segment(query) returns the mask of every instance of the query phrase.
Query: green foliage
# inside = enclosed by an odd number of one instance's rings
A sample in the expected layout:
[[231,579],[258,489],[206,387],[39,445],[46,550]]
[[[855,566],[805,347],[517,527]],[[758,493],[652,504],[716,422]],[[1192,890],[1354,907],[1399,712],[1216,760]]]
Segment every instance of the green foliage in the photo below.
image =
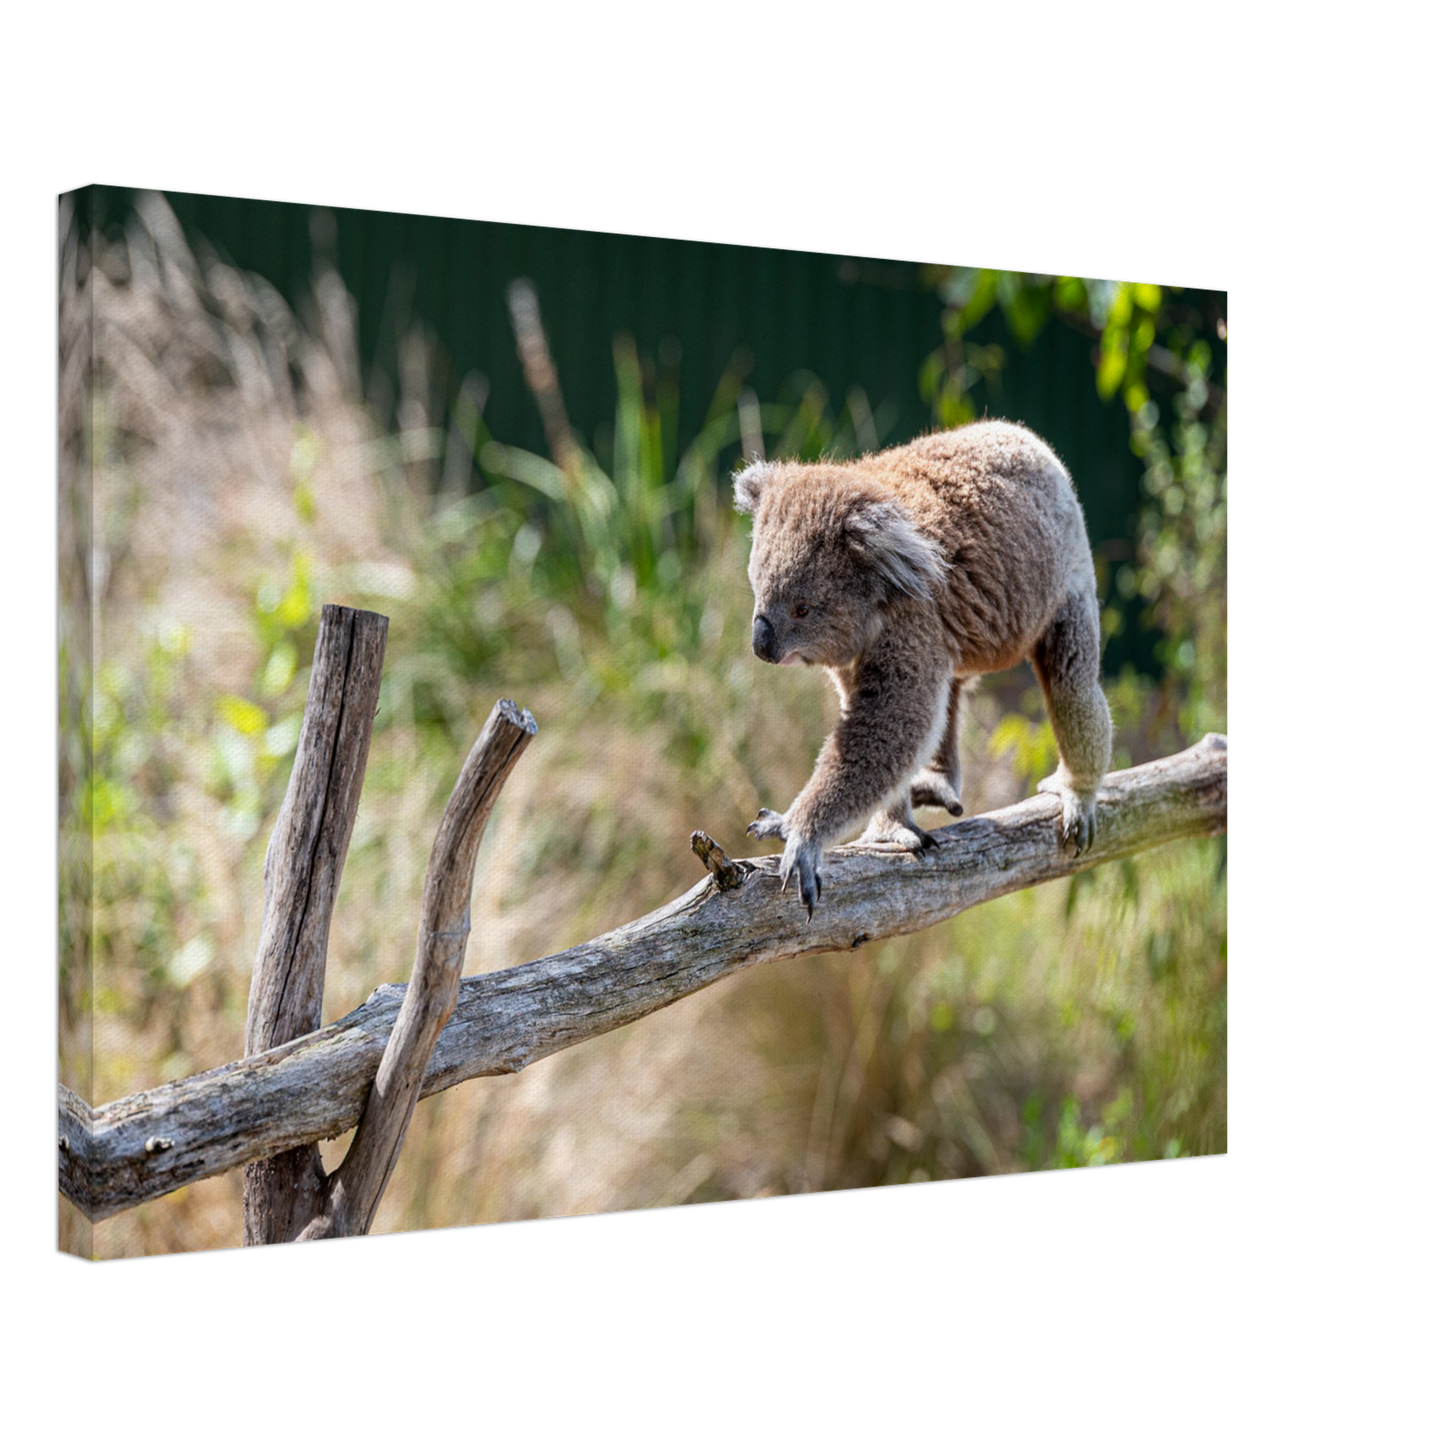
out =
[[[1030,718],[1020,713],[1008,713],[1003,716],[993,731],[989,741],[990,755],[997,759],[1011,757],[1015,773],[1030,790],[1036,789],[1039,782],[1053,770],[1058,754],[1048,723],[1037,717]],[[1042,708],[1041,696],[1035,705]]]
[[403,662],[395,684],[411,693],[409,715],[444,725],[462,709],[456,690],[479,672],[504,670],[514,682],[565,685],[579,711],[605,697],[616,700],[639,723],[662,722],[674,749],[700,769],[720,716],[735,710],[750,681],[735,666],[751,603],[741,561],[747,538],[733,511],[729,476],[740,459],[745,413],[773,455],[846,455],[876,441],[877,420],[859,394],[837,412],[817,378],[801,374],[777,403],[757,404],[736,366],[722,375],[698,435],[682,445],[668,370],[639,355],[630,337],[620,337],[613,350],[618,391],[614,425],[598,454],[578,446],[569,466],[492,439],[477,417],[471,430],[485,490],[440,505],[415,536],[418,584],[412,663]]
[[[285,573],[263,576],[256,587],[249,620],[257,641],[259,655],[250,696],[222,692],[214,699],[207,784],[221,808],[222,825],[230,835],[243,842],[254,839],[278,805],[299,737],[305,700],[304,678],[300,674],[300,659],[313,649],[319,603],[311,555],[304,547],[293,544]],[[307,475],[320,454],[320,441],[300,427],[292,455],[295,513],[304,527],[315,521],[315,506]]]
[[1146,604],[1146,616],[1160,632],[1159,657],[1167,683],[1177,691],[1181,732],[1187,737],[1225,728],[1227,687],[1226,518],[1225,430],[1222,398],[1211,415],[1211,358],[1208,345],[1196,340],[1186,351],[1180,365],[1188,383],[1170,398],[1175,420],[1165,425],[1159,404],[1149,398],[1131,411],[1132,445],[1145,464],[1134,569],[1121,568],[1117,584],[1123,597],[1138,596]]
[[785,1025],[788,1047],[817,1062],[815,1074],[798,1077],[795,1108],[809,1120],[807,1155],[778,1181],[786,1189],[839,1188],[1176,1157],[1225,1148],[1226,973],[1220,944],[1227,895],[1216,841],[1181,843],[1136,867],[1132,860],[994,901],[915,939],[893,940],[854,958],[786,964],[757,985]]
[[[85,821],[94,847],[92,958],[99,991],[95,1004],[103,1011],[129,1009],[147,1021],[173,988],[190,980],[187,962],[208,945],[199,932],[201,860],[193,840],[176,827],[177,792],[185,775],[188,739],[173,727],[174,706],[192,644],[187,630],[171,626],[144,638],[136,666],[107,657],[95,677],[91,764],[84,796]],[[192,950],[183,958],[177,950],[176,939],[189,933]]]

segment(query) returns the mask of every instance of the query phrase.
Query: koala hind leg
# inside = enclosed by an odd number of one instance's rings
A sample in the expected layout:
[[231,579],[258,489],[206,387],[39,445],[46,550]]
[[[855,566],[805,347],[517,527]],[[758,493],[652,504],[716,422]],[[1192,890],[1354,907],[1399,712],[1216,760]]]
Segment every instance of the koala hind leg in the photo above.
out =
[[901,848],[915,853],[936,846],[936,840],[918,825],[913,817],[908,793],[906,791],[890,804],[879,809],[870,820],[866,830],[858,839],[859,845],[872,848]]
[[945,809],[954,817],[962,816],[963,808],[960,795],[961,783],[961,766],[959,750],[959,716],[963,679],[955,677],[951,682],[945,726],[936,751],[930,762],[918,771],[910,782],[910,799],[913,806],[937,806]]
[[1112,719],[1099,679],[1100,653],[1098,603],[1091,591],[1071,594],[1038,643],[1031,658],[1043,691],[1061,760],[1056,772],[1041,782],[1038,790],[1056,793],[1063,803],[1063,842],[1078,856],[1092,845],[1096,834],[1095,797],[1098,783],[1110,765],[1112,746]]

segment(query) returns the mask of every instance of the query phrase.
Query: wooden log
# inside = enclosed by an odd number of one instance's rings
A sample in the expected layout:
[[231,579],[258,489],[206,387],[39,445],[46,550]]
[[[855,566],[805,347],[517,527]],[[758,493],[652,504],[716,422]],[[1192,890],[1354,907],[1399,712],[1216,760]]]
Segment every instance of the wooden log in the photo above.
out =
[[[805,929],[793,899],[777,892],[775,859],[743,860],[748,884],[726,895],[708,881],[651,916],[552,958],[463,982],[458,1010],[443,1033],[422,1087],[427,1095],[477,1075],[504,1073],[648,1013],[755,961],[859,945],[869,938],[915,930],[992,897],[1178,837],[1221,831],[1226,822],[1227,754],[1223,738],[1212,738],[1174,758],[1110,776],[1101,795],[1101,838],[1084,860],[1067,859],[1057,848],[1056,801],[1042,797],[940,831],[940,847],[917,859],[844,848],[829,855],[829,906]],[[266,1139],[286,1144],[339,1134],[356,1121],[405,990],[392,984],[338,1023],[290,1046],[107,1106],[93,1115],[91,1198],[99,1219],[189,1181],[234,1167]],[[152,1137],[172,1138],[185,1147],[146,1157],[143,1144]],[[187,1127],[156,1136],[160,1124],[178,1121]]]

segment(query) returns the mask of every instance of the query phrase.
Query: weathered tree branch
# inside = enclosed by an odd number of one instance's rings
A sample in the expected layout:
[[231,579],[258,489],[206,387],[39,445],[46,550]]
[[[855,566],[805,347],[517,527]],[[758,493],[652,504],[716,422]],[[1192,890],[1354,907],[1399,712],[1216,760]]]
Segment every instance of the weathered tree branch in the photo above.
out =
[[[1059,847],[1057,799],[1046,794],[936,831],[938,847],[916,856],[843,847],[826,855],[826,892],[810,925],[792,893],[779,891],[777,856],[736,862],[746,877],[725,891],[713,875],[655,913],[558,955],[462,981],[456,1009],[437,1041],[420,1089],[427,1096],[481,1075],[512,1073],[548,1055],[638,1019],[756,962],[859,946],[868,940],[917,931],[990,899],[1182,837],[1223,832],[1227,818],[1227,742],[1213,734],[1181,754],[1106,777],[1099,793],[1099,835],[1091,852],[1076,860]],[[253,1159],[343,1133],[360,1117],[406,989],[387,984],[349,1015],[326,1028],[253,1057],[95,1109],[61,1091],[62,1189],[91,1219],[98,1220]]]

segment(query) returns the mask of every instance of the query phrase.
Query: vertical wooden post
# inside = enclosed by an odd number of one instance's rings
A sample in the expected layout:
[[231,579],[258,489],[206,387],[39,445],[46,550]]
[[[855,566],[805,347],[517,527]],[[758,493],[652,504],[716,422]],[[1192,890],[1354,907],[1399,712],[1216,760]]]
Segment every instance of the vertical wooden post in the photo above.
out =
[[[322,608],[300,737],[289,785],[265,858],[263,926],[250,991],[245,1044],[247,1055],[262,1052],[319,1028],[330,921],[364,777],[380,684],[388,621],[381,615],[328,604]],[[318,1146],[313,1144],[246,1165],[244,1191],[244,1237],[247,1245],[292,1240],[324,1204],[326,1181]]]

